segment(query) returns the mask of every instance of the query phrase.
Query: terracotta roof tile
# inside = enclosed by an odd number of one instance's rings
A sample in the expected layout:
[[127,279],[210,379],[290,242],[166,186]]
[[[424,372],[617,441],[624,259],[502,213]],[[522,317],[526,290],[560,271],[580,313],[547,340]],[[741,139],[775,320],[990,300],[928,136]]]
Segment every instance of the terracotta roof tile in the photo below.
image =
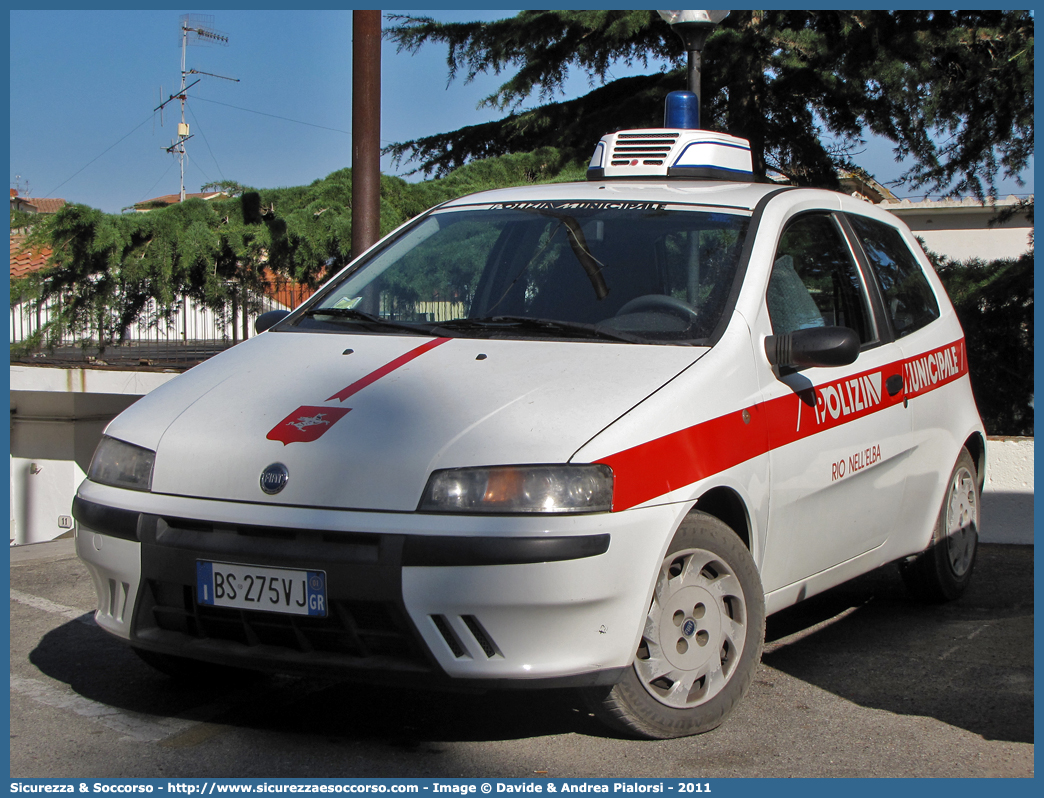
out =
[[51,214],[55,213],[67,204],[67,200],[60,198],[33,198],[19,195],[16,189],[11,189],[10,198],[12,208],[45,214]]
[[[176,204],[180,201],[180,194],[170,194],[145,200],[134,204],[134,208],[139,209],[151,209],[164,206]],[[225,196],[223,192],[206,192],[204,193],[186,193],[186,199],[197,198],[209,201],[215,198],[220,198]]]
[[51,214],[55,213],[67,204],[66,200],[59,198],[34,198],[29,201],[37,208],[38,213],[45,214]]
[[22,249],[26,236],[18,234],[12,234],[10,238],[10,275],[12,279],[20,278],[44,268],[52,252],[51,248],[47,247],[40,249]]

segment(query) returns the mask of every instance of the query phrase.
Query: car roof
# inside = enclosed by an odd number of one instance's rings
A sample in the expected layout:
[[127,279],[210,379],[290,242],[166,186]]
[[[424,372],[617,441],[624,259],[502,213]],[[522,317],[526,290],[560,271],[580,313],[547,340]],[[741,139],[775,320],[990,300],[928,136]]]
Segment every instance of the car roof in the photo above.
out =
[[558,202],[575,201],[619,202],[623,201],[665,203],[694,204],[751,212],[762,198],[784,187],[775,184],[674,178],[670,179],[614,180],[544,184],[491,190],[465,196],[443,204],[439,209],[505,203],[552,201]]

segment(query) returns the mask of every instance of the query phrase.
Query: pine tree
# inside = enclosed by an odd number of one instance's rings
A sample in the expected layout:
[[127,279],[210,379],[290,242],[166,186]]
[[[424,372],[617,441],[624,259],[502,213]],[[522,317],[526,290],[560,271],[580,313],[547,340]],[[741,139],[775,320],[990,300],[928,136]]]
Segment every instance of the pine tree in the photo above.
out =
[[[54,249],[47,268],[11,284],[12,303],[51,303],[51,321],[42,336],[19,346],[19,350],[52,345],[72,334],[84,348],[104,349],[123,340],[128,327],[134,323],[162,326],[171,322],[183,299],[192,299],[229,320],[233,307],[256,313],[265,290],[285,280],[313,287],[348,263],[351,257],[351,170],[343,168],[307,186],[260,190],[225,181],[235,196],[208,201],[197,199],[143,213],[113,215],[82,205],[68,204],[52,217],[36,217],[26,246]],[[473,162],[445,178],[411,184],[397,177],[381,176],[381,234],[385,234],[434,205],[470,192],[510,185],[566,179],[582,179],[584,173],[553,148]]]
[[[1033,151],[1033,18],[1025,11],[735,11],[711,34],[703,54],[703,125],[750,139],[757,173],[777,170],[800,184],[834,186],[838,167],[852,168],[865,132],[881,135],[893,142],[897,158],[911,157],[913,165],[899,180],[931,192],[994,194],[998,176],[1016,176],[1026,168]],[[489,23],[442,23],[423,17],[396,17],[386,36],[410,53],[427,44],[447,44],[449,76],[467,81],[485,72],[509,77],[482,105],[511,112],[502,120],[392,145],[387,151],[426,174],[444,175],[470,160],[553,145],[572,160],[587,159],[597,138],[613,129],[662,125],[662,101],[667,91],[685,87],[681,39],[652,11],[525,11],[512,18]],[[679,69],[604,83],[615,59],[648,66],[650,59],[666,59]],[[553,102],[572,68],[603,85],[575,101]],[[532,99],[545,104],[525,109]]]

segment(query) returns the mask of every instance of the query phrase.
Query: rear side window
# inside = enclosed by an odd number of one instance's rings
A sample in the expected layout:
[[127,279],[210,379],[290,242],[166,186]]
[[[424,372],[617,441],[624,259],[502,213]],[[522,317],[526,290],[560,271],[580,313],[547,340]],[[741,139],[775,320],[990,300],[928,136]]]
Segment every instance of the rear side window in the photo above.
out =
[[925,326],[939,317],[940,313],[937,300],[920,265],[898,230],[886,224],[863,217],[849,216],[849,220],[855,230],[878,281],[896,337],[902,337]]

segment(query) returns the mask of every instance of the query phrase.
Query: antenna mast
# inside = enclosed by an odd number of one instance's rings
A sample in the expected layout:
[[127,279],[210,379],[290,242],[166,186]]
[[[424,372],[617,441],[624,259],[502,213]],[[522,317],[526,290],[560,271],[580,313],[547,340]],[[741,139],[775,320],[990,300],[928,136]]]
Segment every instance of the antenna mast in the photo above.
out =
[[176,97],[180,101],[181,111],[181,120],[178,125],[177,138],[165,151],[177,154],[180,162],[180,190],[179,201],[184,203],[185,195],[184,164],[186,155],[185,142],[192,137],[185,116],[185,106],[187,98],[187,90],[200,82],[200,78],[186,85],[186,79],[188,74],[200,74],[239,82],[238,79],[186,69],[186,50],[191,34],[192,44],[228,46],[228,36],[213,28],[213,15],[195,15],[185,14],[180,17],[181,65],[181,86],[179,92],[171,95],[154,110],[161,110]]

